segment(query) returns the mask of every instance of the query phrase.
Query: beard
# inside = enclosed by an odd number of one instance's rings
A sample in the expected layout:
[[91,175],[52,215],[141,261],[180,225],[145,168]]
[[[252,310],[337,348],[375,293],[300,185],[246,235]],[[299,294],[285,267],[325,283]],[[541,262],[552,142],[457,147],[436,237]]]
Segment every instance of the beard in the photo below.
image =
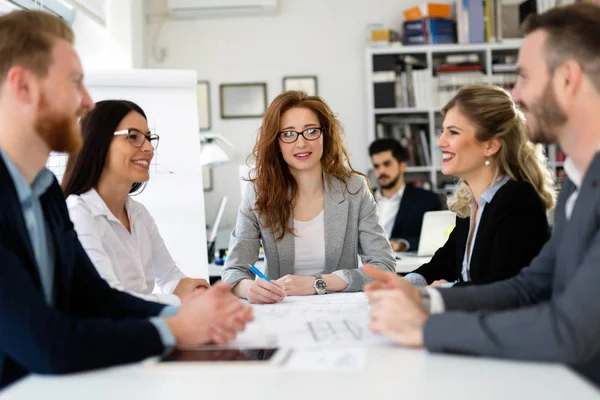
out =
[[546,144],[551,144],[556,142],[556,128],[564,126],[567,121],[567,117],[561,108],[557,101],[556,94],[549,80],[542,94],[537,100],[532,101],[530,105],[521,104],[522,107],[533,115],[537,124],[534,129],[529,129],[529,138],[533,143]]
[[38,112],[35,119],[34,127],[39,137],[47,144],[51,151],[71,154],[76,152],[81,148],[82,143],[81,129],[78,120],[84,115],[85,111],[82,107],[73,115],[57,112],[52,110],[44,92],[42,92],[38,106]]
[[385,190],[387,190],[393,188],[397,183],[399,179],[400,175],[397,176],[387,184],[383,185],[384,184],[380,184],[381,188]]

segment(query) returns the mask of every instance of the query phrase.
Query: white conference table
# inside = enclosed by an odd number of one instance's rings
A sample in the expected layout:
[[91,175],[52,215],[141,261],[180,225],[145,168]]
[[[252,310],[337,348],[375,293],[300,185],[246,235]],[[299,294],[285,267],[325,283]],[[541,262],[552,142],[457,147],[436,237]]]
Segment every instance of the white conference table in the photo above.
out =
[[[411,255],[407,255],[402,253],[396,253],[396,272],[402,274],[410,273],[411,272],[422,265],[430,261],[432,257],[420,257]],[[222,266],[218,266],[214,264],[209,264],[209,274],[211,278],[221,277]],[[263,271],[264,262],[260,260],[256,263],[256,267]]]
[[138,364],[58,377],[32,376],[25,378],[0,394],[1,400],[46,399],[74,400],[117,399],[138,399],[149,400],[182,399],[305,400],[309,399],[378,400],[390,399],[457,400],[529,399],[562,400],[569,398],[579,400],[600,399],[600,392],[573,372],[561,365],[514,362],[459,356],[433,355],[421,350],[394,348],[366,348],[366,359],[362,368],[349,371],[293,371],[283,366],[263,365],[243,365],[239,363],[219,364],[209,363],[183,366],[178,364],[166,367],[150,367]]

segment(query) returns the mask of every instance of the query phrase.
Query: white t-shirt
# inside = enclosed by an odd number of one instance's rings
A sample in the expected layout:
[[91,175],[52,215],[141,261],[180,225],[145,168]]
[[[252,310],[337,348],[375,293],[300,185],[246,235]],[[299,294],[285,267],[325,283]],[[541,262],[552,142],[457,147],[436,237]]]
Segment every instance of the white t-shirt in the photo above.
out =
[[311,276],[322,274],[325,269],[325,243],[324,220],[324,209],[313,219],[305,222],[293,220],[296,235],[294,238],[295,252],[294,275]]
[[[112,213],[98,193],[93,189],[80,195],[70,195],[67,200],[70,217],[83,247],[102,278],[106,280],[111,287],[147,300],[176,305],[180,304],[180,300],[173,292],[180,280],[185,277],[179,269],[168,251],[152,217],[143,205],[129,198],[126,203],[126,209],[130,222],[131,234]],[[154,294],[155,282],[160,288],[162,293]]]

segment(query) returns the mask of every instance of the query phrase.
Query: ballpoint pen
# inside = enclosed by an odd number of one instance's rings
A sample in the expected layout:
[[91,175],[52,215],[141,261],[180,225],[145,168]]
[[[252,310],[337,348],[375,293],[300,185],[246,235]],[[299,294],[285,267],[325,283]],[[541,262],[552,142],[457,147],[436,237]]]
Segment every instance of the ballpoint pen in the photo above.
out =
[[255,266],[251,265],[250,266],[250,270],[259,277],[267,281],[267,282],[271,282],[270,279],[257,269]]

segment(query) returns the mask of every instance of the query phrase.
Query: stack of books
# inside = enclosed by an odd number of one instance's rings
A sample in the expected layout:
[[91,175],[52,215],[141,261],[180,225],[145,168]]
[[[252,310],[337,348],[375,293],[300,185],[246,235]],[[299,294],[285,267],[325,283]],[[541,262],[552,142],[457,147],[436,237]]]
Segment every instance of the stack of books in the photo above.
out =
[[407,166],[431,166],[432,164],[428,134],[428,124],[429,122],[427,118],[415,118],[395,116],[385,116],[377,119],[376,132],[377,139],[390,137],[399,141],[406,150],[407,154]]
[[454,95],[458,89],[464,85],[482,83],[486,83],[486,76],[484,70],[483,61],[479,53],[472,53],[470,54],[456,54],[446,55],[439,59],[435,60],[434,70],[436,75],[433,79],[433,87],[436,88],[433,98],[434,102],[434,107],[443,107]]

